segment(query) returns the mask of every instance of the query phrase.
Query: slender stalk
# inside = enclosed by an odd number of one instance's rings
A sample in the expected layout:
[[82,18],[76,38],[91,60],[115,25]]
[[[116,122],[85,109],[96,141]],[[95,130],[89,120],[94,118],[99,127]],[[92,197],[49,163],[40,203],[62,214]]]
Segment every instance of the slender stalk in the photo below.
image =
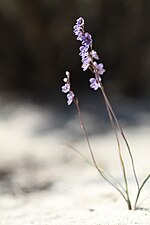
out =
[[150,173],[143,182],[139,189],[138,194],[137,194],[134,206],[134,209],[137,209],[137,204],[141,191],[143,187],[150,177]]
[[89,149],[92,159],[93,162],[95,167],[99,173],[103,178],[106,181],[110,184],[120,193],[127,203],[128,203],[128,198],[127,200],[124,194],[115,184],[105,177],[105,176],[100,168],[97,163],[93,152],[89,141],[85,127],[82,119],[81,112],[79,106],[78,99],[76,99],[78,98],[74,99],[74,102],[76,106],[78,113],[80,124],[81,128],[83,131],[83,133],[84,135]]
[[[126,193],[126,192],[123,186],[114,178],[107,172],[101,167],[98,165],[100,170],[104,173],[102,174],[106,174],[103,176],[109,177],[106,179],[109,179],[110,181],[110,179],[114,181],[115,183],[115,185],[119,186],[122,190],[122,191]],[[95,165],[89,161],[89,159],[83,154],[71,145],[67,143],[67,146],[77,153],[89,164],[95,167]]]
[[[113,119],[112,114],[108,106],[106,100],[105,102],[106,108],[108,113],[111,124],[114,131],[118,147],[118,151],[120,160],[123,173],[124,180],[126,189],[127,201],[129,211],[130,210],[132,209],[131,203],[129,195],[128,185],[126,173],[125,167],[123,159],[121,152],[121,149],[119,140],[115,125]],[[105,101],[105,96],[104,99]]]
[[136,209],[137,209],[142,205],[145,200],[146,202],[146,198],[147,200],[150,195],[150,193],[145,197],[144,198],[138,205],[137,207],[136,205]]
[[107,96],[104,90],[104,88],[101,83],[101,90],[106,103],[108,106],[110,110],[116,124],[124,140],[128,150],[130,157],[133,171],[134,175],[138,190],[139,192],[139,184],[138,179],[136,174],[135,165],[132,154],[130,147],[123,131],[118,121],[112,108],[109,101]]

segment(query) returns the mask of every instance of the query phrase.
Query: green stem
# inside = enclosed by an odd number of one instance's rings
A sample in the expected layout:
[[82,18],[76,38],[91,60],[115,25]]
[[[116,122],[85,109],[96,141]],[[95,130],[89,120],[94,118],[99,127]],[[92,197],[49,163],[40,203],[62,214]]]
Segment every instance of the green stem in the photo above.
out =
[[137,194],[134,206],[135,211],[137,208],[137,204],[141,191],[143,187],[150,177],[150,173],[143,182],[139,189],[138,193]]
[[80,124],[81,128],[83,131],[83,133],[84,135],[89,149],[92,159],[93,162],[95,167],[99,173],[103,178],[106,181],[114,187],[122,196],[125,200],[127,203],[128,201],[123,193],[115,184],[105,177],[105,176],[102,171],[99,167],[97,163],[93,152],[89,141],[85,127],[82,119],[81,112],[79,106],[78,99],[76,99],[78,98],[74,99],[74,102],[76,106],[78,113]]
[[150,192],[138,205],[137,207],[136,205],[136,209],[137,209],[142,205],[145,200],[146,202],[146,198],[147,200],[150,195]]
[[109,117],[112,127],[114,131],[118,147],[118,151],[121,164],[123,173],[124,180],[126,189],[127,201],[129,211],[131,209],[132,209],[131,203],[129,195],[128,185],[126,173],[125,167],[123,159],[121,152],[120,144],[118,136],[115,125],[113,119],[112,114],[109,108],[105,99],[105,95],[104,97],[105,103]]
[[109,108],[116,124],[124,140],[128,150],[130,157],[132,165],[132,167],[134,175],[138,190],[139,192],[139,184],[138,179],[136,173],[135,166],[133,158],[130,147],[123,131],[118,121],[112,108],[104,90],[104,88],[101,83],[101,90],[104,97],[105,101]]
[[[98,165],[103,174],[106,174],[103,176],[109,177],[107,179],[111,180],[110,179],[116,184],[114,185],[116,185],[122,189],[122,191],[126,193],[126,192],[123,186],[115,179],[106,171],[101,167]],[[87,163],[95,167],[96,166],[92,163],[90,161],[87,157],[75,148],[70,144],[67,143],[66,145],[81,156]]]

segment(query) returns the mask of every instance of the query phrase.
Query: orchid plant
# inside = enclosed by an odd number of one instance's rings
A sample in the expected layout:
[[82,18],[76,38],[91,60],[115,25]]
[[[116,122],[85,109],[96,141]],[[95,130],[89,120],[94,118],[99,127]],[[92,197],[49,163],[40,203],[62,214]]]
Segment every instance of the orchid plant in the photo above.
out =
[[[97,53],[93,48],[93,42],[91,34],[85,31],[84,27],[85,23],[83,18],[81,17],[76,20],[76,23],[73,28],[73,32],[77,37],[76,39],[81,42],[80,50],[79,54],[81,58],[83,72],[88,69],[92,72],[93,76],[89,80],[91,88],[95,90],[100,90],[104,99],[109,119],[116,138],[118,150],[119,157],[121,165],[124,183],[124,186],[120,183],[100,166],[99,166],[97,162],[90,143],[85,127],[82,117],[78,99],[72,90],[70,78],[70,73],[66,70],[66,76],[63,80],[65,84],[62,87],[62,92],[67,94],[67,104],[70,105],[74,103],[77,109],[78,114],[81,127],[84,135],[91,155],[92,161],[95,167],[101,176],[121,194],[127,204],[129,210],[134,209],[135,211],[138,207],[138,202],[141,191],[143,187],[150,177],[150,173],[140,185],[136,172],[135,165],[132,153],[130,147],[123,130],[119,123],[104,89],[102,82],[102,77],[105,72],[103,63],[98,63],[99,57]],[[121,134],[127,148],[131,162],[133,173],[135,180],[137,188],[137,192],[135,201],[133,205],[132,205],[129,192],[129,188],[126,170],[125,162],[122,154],[120,141],[119,134]]]

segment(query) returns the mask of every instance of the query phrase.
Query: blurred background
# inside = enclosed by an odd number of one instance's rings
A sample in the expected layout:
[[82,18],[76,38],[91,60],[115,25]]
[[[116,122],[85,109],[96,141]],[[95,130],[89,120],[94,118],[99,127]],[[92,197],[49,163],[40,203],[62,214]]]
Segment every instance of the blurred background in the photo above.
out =
[[7,93],[11,94],[16,92],[20,95],[33,96],[48,96],[48,100],[55,104],[56,96],[61,102],[63,99],[59,89],[62,84],[62,78],[66,70],[71,71],[74,88],[78,90],[83,94],[88,87],[89,72],[82,73],[80,59],[78,55],[79,42],[76,41],[72,29],[76,19],[80,16],[85,17],[85,29],[92,34],[94,41],[93,45],[95,50],[99,53],[101,60],[104,64],[107,71],[104,77],[103,82],[112,95],[119,94],[130,97],[138,98],[150,95],[150,91],[149,87],[150,81],[150,22],[150,2],[146,0],[84,0],[22,0],[0,0],[0,94]]
[[[77,18],[81,16],[85,19],[85,30],[92,34],[93,38],[93,47],[98,53],[105,66],[106,72],[103,77],[103,83],[120,120],[129,126],[140,124],[149,125],[150,99],[150,0],[0,0],[0,136],[1,162],[4,166],[0,173],[0,179],[8,178],[13,169],[6,169],[13,157],[19,158],[14,168],[20,168],[20,158],[26,156],[23,165],[29,169],[37,168],[35,157],[39,157],[40,164],[44,158],[49,161],[51,157],[51,165],[60,166],[60,162],[56,163],[59,158],[65,163],[69,163],[73,159],[59,151],[59,157],[57,151],[61,145],[61,141],[69,141],[72,145],[81,135],[75,108],[72,106],[68,107],[66,104],[66,96],[61,92],[61,88],[66,70],[71,70],[73,89],[79,97],[88,131],[91,134],[107,131],[107,117],[103,103],[98,94],[89,88],[89,79],[91,75],[89,71],[83,72],[81,68],[81,63],[79,55],[79,47],[80,43],[76,41],[72,28]],[[142,128],[143,134],[149,134],[147,128]],[[31,175],[31,183],[34,182]],[[26,184],[30,184],[28,178]]]

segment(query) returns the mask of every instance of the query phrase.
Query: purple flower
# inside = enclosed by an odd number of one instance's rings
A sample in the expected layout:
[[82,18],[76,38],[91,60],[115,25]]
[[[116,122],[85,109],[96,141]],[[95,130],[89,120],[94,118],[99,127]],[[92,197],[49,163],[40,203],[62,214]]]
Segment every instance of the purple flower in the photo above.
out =
[[[92,36],[87,32],[85,32],[84,27],[84,19],[81,17],[79,17],[76,21],[76,23],[74,27],[74,32],[77,37],[78,38],[76,39],[81,41],[81,45],[79,49],[80,51],[79,55],[81,56],[82,67],[83,71],[87,71],[85,70],[89,69],[95,74],[95,78],[91,78],[90,81],[90,87],[94,89],[95,90],[97,90],[100,86],[101,77],[100,76],[105,72],[104,65],[101,63],[97,64],[99,63],[95,62],[100,59],[97,53],[97,52],[92,49],[92,41],[93,43]],[[97,60],[95,61],[93,60]]]
[[83,32],[84,32],[82,28],[78,27],[77,26],[76,24],[74,27],[74,32],[77,37],[77,40],[82,41],[83,37]]
[[73,91],[70,91],[67,95],[67,100],[68,98],[67,103],[69,106],[73,101],[75,95],[74,95]]
[[64,93],[68,93],[67,96],[67,104],[70,105],[74,99],[74,95],[75,96],[72,90],[71,90],[70,75],[70,74],[67,70],[66,72],[66,76],[63,80],[65,83],[63,87],[62,85],[62,92]]
[[80,26],[74,25],[74,27],[73,27],[75,35],[79,36],[78,35],[78,33],[82,31],[82,28],[78,27]]
[[77,40],[82,41],[83,39],[83,34],[84,33],[80,32],[78,34]]
[[93,58],[97,60],[99,60],[99,57],[96,51],[92,50],[90,53]]
[[99,81],[95,78],[90,78],[90,80],[89,80],[91,84],[90,83],[90,87],[94,89],[94,90],[98,90],[96,89],[100,88],[100,83],[101,79],[100,76],[98,77]]
[[62,86],[62,92],[65,93],[69,92],[70,90],[70,85],[71,87],[70,82],[70,74],[67,70],[66,72],[66,77],[62,80],[66,83],[64,84],[66,85]]
[[71,84],[67,83],[63,86],[62,87],[62,92],[65,93],[69,92],[70,90],[70,85]]
[[90,46],[90,45],[92,42],[92,36],[87,32],[86,32],[83,37],[83,39],[82,44],[85,45]]
[[84,26],[84,19],[81,17],[80,17],[76,20],[76,24],[79,26]]
[[89,52],[88,54],[88,48],[90,47],[86,46],[82,46],[79,48],[80,52],[79,54],[82,58],[88,56]]
[[95,73],[100,75],[104,75],[103,74],[105,71],[104,67],[103,69],[104,65],[102,63],[98,64],[96,63],[98,62],[93,62],[94,68],[95,66],[94,71]]
[[87,57],[83,57],[82,60],[82,68],[84,72],[87,68],[88,70],[89,65],[90,66],[91,59],[88,55]]
[[86,71],[88,69],[90,64],[82,64],[81,68],[82,66],[83,71]]
[[82,41],[83,40],[84,32],[84,19],[81,17],[76,20],[76,24],[73,26],[74,32],[77,37],[77,41],[78,40]]

